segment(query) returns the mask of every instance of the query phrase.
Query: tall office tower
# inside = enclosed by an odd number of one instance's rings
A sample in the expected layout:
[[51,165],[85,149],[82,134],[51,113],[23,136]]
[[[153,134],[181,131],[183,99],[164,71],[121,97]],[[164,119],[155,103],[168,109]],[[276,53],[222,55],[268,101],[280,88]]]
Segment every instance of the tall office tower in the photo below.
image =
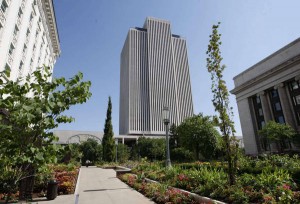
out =
[[171,26],[169,21],[147,17],[143,28],[131,28],[128,33],[121,55],[120,86],[120,105],[119,128],[119,134],[124,135],[161,135],[165,134],[164,125],[162,119],[162,111],[164,106],[168,106],[170,110],[170,123],[178,125],[186,118],[193,115],[193,109],[191,88],[187,53],[186,40],[177,35],[171,34]]
[[10,80],[17,80],[18,78],[26,76],[37,68],[44,65],[49,66],[52,70],[60,51],[60,46],[53,4],[52,0],[0,0],[1,9],[0,10],[0,72],[7,68],[11,69],[11,73]]

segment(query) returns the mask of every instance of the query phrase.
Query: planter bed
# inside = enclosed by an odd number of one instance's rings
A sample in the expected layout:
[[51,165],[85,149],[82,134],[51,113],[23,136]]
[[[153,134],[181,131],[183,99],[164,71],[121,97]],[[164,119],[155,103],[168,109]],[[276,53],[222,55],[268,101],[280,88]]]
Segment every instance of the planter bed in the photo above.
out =
[[126,173],[126,174],[119,175],[118,178],[146,196],[154,201],[159,204],[170,203],[174,204],[189,203],[194,204],[192,203],[211,204],[223,204],[225,203],[219,201],[213,200],[209,198],[200,196],[194,193],[189,192],[178,188],[168,186],[147,178],[141,178],[139,179],[137,175],[133,174]]
[[206,164],[201,167],[197,162],[197,168],[182,169],[182,166],[173,165],[173,168],[169,169],[164,168],[162,164],[158,163],[144,163],[132,169],[132,173],[136,174],[138,178],[148,178],[159,182],[164,185],[170,186],[200,195],[204,198],[206,197],[228,203],[294,203],[300,203],[300,193],[299,188],[289,171],[281,168],[274,168],[272,171],[264,170],[259,174],[249,174],[245,173],[237,176],[235,185],[229,185],[226,170],[224,170],[218,166],[218,168],[213,168]]

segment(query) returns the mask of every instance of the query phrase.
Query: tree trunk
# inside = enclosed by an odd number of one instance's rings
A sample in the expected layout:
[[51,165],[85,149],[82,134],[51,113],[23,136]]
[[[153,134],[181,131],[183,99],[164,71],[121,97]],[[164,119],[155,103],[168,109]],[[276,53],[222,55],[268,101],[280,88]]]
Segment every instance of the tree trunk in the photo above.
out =
[[35,170],[31,164],[28,168],[27,165],[24,165],[24,169],[22,170],[26,171],[28,176],[20,180],[19,189],[19,200],[31,200],[32,198],[34,183],[35,174]]

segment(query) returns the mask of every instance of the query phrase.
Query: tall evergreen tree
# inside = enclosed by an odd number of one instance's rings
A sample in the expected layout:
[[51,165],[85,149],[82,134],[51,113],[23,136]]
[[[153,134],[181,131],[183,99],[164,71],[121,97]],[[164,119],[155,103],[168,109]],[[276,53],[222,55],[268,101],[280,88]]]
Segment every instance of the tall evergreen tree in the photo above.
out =
[[223,72],[225,68],[225,65],[222,65],[222,59],[221,55],[220,46],[222,44],[220,40],[221,34],[218,33],[219,23],[216,25],[212,25],[212,33],[209,37],[210,39],[207,52],[205,53],[208,55],[207,60],[207,70],[211,75],[212,85],[211,87],[213,95],[213,100],[212,100],[215,110],[218,114],[215,121],[219,127],[222,133],[225,145],[227,161],[228,161],[228,167],[229,181],[231,185],[235,183],[235,177],[237,157],[236,150],[237,152],[237,145],[234,138],[235,128],[234,130],[233,113],[232,108],[229,104],[229,92],[227,88],[226,83],[223,79]]
[[111,118],[112,108],[111,97],[109,97],[107,112],[106,117],[104,131],[103,140],[102,138],[103,154],[103,160],[106,161],[110,162],[114,161],[115,153],[113,135],[114,135],[113,131],[112,122],[112,116]]

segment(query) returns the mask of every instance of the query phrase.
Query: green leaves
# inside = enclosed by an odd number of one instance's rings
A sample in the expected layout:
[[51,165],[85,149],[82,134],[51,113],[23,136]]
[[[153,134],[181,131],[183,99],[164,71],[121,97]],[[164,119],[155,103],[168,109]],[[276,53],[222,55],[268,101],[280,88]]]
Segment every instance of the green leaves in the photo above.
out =
[[220,22],[218,24],[212,26],[212,34],[210,35],[210,39],[208,47],[206,54],[208,55],[207,60],[207,69],[211,76],[212,84],[213,100],[212,100],[215,110],[218,114],[218,120],[214,120],[218,125],[223,135],[225,143],[225,147],[229,171],[228,169],[230,184],[234,184],[235,181],[234,176],[235,169],[234,168],[237,158],[237,152],[235,152],[236,148],[234,147],[237,145],[230,143],[230,136],[235,134],[234,123],[232,119],[233,117],[233,113],[231,108],[229,105],[229,93],[227,88],[226,83],[223,79],[223,72],[226,66],[221,64],[223,59],[221,56],[220,45],[222,44],[220,40],[221,34],[218,33]]
[[275,142],[277,146],[277,149],[281,152],[283,151],[285,144],[287,140],[291,139],[296,136],[296,133],[294,129],[290,126],[286,124],[281,124],[277,123],[274,121],[270,121],[259,131],[259,135],[263,136],[262,137],[267,139],[272,142]]
[[220,135],[214,126],[214,123],[209,116],[205,116],[201,114],[185,119],[176,129],[179,139],[180,146],[181,145],[187,149],[193,150],[197,159],[199,159],[200,154],[207,159],[211,159],[218,148],[218,139],[217,139]]
[[107,112],[106,117],[104,131],[103,140],[102,138],[103,154],[103,160],[106,161],[112,162],[113,161],[115,157],[114,144],[113,135],[114,135],[113,131],[112,122],[112,116],[111,118],[112,108],[111,97],[109,97]]
[[[57,127],[60,123],[71,123],[74,119],[70,116],[66,116],[62,115],[64,111],[69,109],[71,106],[85,102],[91,95],[89,90],[91,85],[90,81],[82,81],[83,75],[81,72],[71,79],[69,81],[62,77],[51,81],[52,75],[50,68],[44,67],[38,69],[21,81],[16,81],[4,80],[4,77],[9,77],[9,70],[0,73],[0,105],[1,109],[0,114],[0,163],[5,160],[9,166],[16,166],[31,165],[36,169],[42,169],[45,164],[56,161],[56,155],[58,148],[52,143],[57,139],[50,130]],[[19,172],[25,176],[27,172]]]

